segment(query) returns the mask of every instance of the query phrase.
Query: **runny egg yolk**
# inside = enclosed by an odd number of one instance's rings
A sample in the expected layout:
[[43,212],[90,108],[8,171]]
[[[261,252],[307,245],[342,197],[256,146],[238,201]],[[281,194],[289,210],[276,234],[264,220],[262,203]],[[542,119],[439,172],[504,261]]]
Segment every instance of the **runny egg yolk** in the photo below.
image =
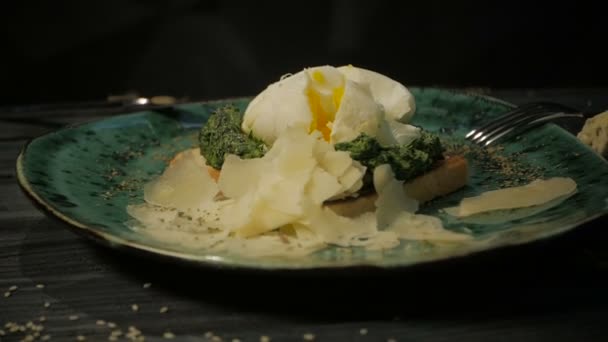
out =
[[334,87],[330,87],[326,78],[322,72],[317,70],[311,73],[313,84],[307,91],[308,102],[312,113],[312,118],[309,129],[309,134],[316,130],[321,132],[325,141],[330,141],[331,131],[331,124],[334,120],[344,94],[344,83]]

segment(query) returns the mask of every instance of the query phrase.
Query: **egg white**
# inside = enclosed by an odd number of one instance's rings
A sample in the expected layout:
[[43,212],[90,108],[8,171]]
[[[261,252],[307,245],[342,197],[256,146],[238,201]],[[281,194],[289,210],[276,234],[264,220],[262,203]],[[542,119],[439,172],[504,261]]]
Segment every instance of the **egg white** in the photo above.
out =
[[[293,75],[288,76],[270,85],[250,102],[245,112],[242,127],[243,131],[250,132],[270,146],[287,127],[299,127],[309,132],[320,131],[325,140],[333,144],[352,140],[362,133],[375,137],[381,135],[380,141],[395,142],[389,135],[396,133],[402,136],[406,133],[414,138],[417,132],[412,126],[402,127],[411,117],[415,110],[414,98],[405,86],[383,75],[364,69],[348,66],[336,68],[331,66],[320,66],[305,69]],[[386,122],[400,122],[401,126],[393,125]]]

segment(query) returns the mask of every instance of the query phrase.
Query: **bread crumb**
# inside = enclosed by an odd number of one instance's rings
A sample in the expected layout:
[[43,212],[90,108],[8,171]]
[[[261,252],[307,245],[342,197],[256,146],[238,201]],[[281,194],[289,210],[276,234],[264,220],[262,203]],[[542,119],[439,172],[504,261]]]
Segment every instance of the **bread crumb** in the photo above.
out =
[[303,339],[306,341],[313,341],[315,339],[315,335],[311,333],[306,333],[303,335]]

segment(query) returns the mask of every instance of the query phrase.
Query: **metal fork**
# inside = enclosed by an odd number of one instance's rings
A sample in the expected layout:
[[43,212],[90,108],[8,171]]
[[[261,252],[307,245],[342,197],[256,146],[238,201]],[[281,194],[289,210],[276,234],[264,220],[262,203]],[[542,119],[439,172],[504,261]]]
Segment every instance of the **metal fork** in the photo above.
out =
[[561,104],[550,102],[535,102],[522,105],[481,126],[473,129],[466,134],[465,138],[481,146],[489,146],[497,141],[510,135],[520,134],[532,128],[547,122],[560,118],[570,118],[572,117],[583,118],[584,114],[578,110]]

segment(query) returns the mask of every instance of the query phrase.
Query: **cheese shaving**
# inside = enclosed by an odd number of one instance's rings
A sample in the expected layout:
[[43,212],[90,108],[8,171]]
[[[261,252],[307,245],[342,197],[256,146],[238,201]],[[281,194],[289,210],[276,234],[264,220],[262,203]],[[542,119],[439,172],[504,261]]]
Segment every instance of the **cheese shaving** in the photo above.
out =
[[437,241],[460,240],[471,237],[445,230],[438,218],[416,214],[419,203],[405,195],[402,182],[396,180],[389,165],[381,165],[374,170],[373,180],[378,195],[375,212],[368,212],[353,218],[342,216],[322,204],[328,200],[352,196],[360,189],[366,169],[344,152],[337,151],[317,133],[312,134],[293,126],[279,136],[271,148],[262,158],[242,159],[232,154],[226,157],[217,183],[210,177],[204,159],[196,148],[180,153],[162,175],[144,187],[145,203],[126,207],[129,214],[134,220],[130,226],[158,240],[185,248],[215,252],[226,251],[252,257],[298,257],[312,253],[329,245],[345,247],[361,247],[370,250],[383,250],[399,247],[401,239]]
[[513,187],[485,192],[475,197],[464,198],[457,207],[446,208],[444,211],[453,216],[460,217],[465,217],[490,211],[503,210],[532,207],[542,205],[557,199],[562,199],[571,196],[577,192],[577,185],[571,178],[555,177],[545,180],[539,179],[522,186]]

